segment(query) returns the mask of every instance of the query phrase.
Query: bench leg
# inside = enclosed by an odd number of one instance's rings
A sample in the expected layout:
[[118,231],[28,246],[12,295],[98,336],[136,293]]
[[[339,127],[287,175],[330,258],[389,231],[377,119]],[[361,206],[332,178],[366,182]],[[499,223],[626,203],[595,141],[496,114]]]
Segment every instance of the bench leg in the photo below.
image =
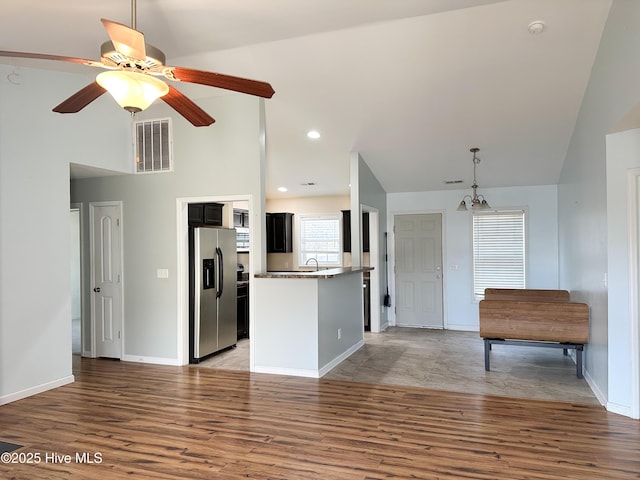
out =
[[490,355],[491,345],[488,339],[484,339],[484,349],[485,365],[485,369],[486,371],[490,371]]
[[582,345],[576,347],[576,372],[577,378],[583,378],[583,370],[582,359],[583,349]]

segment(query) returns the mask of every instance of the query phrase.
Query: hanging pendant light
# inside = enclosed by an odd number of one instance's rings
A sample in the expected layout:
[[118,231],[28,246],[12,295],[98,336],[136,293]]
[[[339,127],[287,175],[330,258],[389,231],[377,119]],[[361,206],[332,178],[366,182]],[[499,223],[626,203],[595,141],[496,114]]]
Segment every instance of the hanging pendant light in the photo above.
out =
[[491,208],[486,200],[485,200],[483,195],[478,195],[477,190],[478,186],[476,180],[476,168],[480,161],[476,154],[479,150],[480,149],[476,147],[469,149],[473,154],[473,184],[471,187],[474,195],[465,195],[457,208],[458,211],[468,211],[466,199],[469,199],[472,210],[482,210]]

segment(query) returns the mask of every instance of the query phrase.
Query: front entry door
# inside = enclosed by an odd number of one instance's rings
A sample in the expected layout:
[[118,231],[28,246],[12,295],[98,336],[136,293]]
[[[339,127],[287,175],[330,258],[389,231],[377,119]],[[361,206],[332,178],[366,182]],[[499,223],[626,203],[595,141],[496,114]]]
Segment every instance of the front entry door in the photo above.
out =
[[443,287],[442,272],[442,214],[412,214],[410,215],[396,215],[394,228],[395,244],[396,309],[396,324],[400,326],[444,328],[442,291]]
[[121,359],[122,353],[122,283],[121,260],[121,206],[118,202],[113,204],[91,204],[92,234],[92,304],[93,324],[95,328],[96,356]]

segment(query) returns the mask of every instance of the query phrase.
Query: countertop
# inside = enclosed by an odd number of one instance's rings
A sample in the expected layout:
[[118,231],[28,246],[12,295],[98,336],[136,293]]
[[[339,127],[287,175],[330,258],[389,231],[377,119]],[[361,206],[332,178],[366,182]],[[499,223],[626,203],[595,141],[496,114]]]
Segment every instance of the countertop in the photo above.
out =
[[264,273],[259,273],[254,275],[255,278],[281,278],[279,279],[288,278],[299,278],[303,279],[314,278],[323,278],[321,279],[332,278],[341,275],[354,273],[367,272],[373,270],[373,267],[343,267],[339,268],[335,268],[316,271],[272,271]]

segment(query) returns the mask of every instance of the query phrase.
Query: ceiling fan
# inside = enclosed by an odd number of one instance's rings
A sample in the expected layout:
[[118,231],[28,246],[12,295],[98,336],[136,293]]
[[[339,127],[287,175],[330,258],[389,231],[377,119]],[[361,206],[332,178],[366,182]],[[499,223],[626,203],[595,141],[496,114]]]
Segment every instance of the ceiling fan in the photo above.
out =
[[136,29],[136,0],[131,1],[131,27],[106,19],[101,19],[110,40],[102,44],[100,61],[96,61],[73,57],[24,52],[0,51],[0,57],[9,57],[63,61],[104,68],[108,70],[97,75],[96,80],[71,96],[52,109],[56,113],[76,113],[108,91],[123,108],[133,114],[145,109],[159,97],[195,126],[208,126],[215,122],[213,118],[178,90],[158,77],[164,77],[169,80],[193,83],[225,89],[270,99],[275,92],[269,83],[222,74],[174,66],[166,66],[164,52],[145,42],[143,33]]

